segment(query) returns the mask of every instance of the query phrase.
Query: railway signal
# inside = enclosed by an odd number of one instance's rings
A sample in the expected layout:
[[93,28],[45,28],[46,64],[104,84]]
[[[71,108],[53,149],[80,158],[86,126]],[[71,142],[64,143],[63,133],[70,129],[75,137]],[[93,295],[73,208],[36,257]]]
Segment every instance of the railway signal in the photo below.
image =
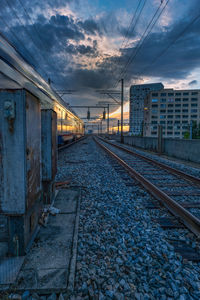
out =
[[107,119],[106,118],[106,112],[104,107],[103,116],[103,120]]
[[90,111],[88,107],[87,116],[88,121],[90,118]]

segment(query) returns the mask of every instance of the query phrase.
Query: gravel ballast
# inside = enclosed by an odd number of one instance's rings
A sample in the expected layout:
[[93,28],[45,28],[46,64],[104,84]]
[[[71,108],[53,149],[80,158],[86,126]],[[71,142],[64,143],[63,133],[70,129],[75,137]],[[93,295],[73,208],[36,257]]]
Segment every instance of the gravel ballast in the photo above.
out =
[[[77,267],[75,281],[74,299],[164,299],[200,299],[199,264],[189,262],[183,259],[166,240],[167,233],[152,221],[148,210],[144,209],[143,200],[152,197],[137,185],[128,189],[120,176],[111,165],[107,155],[90,138],[74,146],[60,153],[59,157],[57,181],[72,178],[71,184],[83,186],[80,218],[78,244]],[[76,161],[80,163],[68,163],[64,161]]]

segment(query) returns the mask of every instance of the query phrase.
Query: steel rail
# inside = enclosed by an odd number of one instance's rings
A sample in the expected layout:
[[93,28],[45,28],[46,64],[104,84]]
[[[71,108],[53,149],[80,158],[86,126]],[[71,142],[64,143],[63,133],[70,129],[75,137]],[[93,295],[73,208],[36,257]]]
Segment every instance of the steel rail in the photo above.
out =
[[111,142],[104,139],[100,137],[97,137],[100,139],[106,143],[107,143],[110,145],[115,147],[128,153],[144,160],[160,167],[174,174],[184,178],[185,179],[195,184],[200,185],[200,180],[199,178],[174,168],[165,164],[152,159],[142,155],[143,154],[139,154],[132,151],[119,145],[111,143]]
[[68,144],[58,147],[58,151],[68,148],[73,145],[85,139],[87,137],[85,136],[82,137]]
[[94,137],[95,142],[106,152],[111,156],[115,158],[126,170],[132,178],[136,180],[151,194],[165,206],[174,216],[197,236],[200,237],[200,220],[188,211],[174,200],[158,188],[148,180],[131,167],[124,161],[113,152],[95,138]]

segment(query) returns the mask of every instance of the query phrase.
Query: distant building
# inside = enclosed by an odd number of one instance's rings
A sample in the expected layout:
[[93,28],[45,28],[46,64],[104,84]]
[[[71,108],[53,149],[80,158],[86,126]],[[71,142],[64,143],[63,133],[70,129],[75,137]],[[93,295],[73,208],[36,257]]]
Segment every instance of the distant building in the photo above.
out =
[[150,91],[158,91],[164,88],[163,84],[161,83],[153,83],[149,84],[133,85],[130,88],[130,104],[129,125],[129,132],[134,135],[141,134],[142,130],[142,126],[144,119],[144,100],[147,95]]
[[198,125],[200,121],[200,90],[182,90],[165,89],[155,92],[150,92],[145,99],[144,104],[144,123],[143,132],[144,136],[156,137],[158,133],[158,124],[162,125],[163,129],[163,136],[166,137],[178,138],[182,138],[186,132],[188,132],[191,121],[196,121]]

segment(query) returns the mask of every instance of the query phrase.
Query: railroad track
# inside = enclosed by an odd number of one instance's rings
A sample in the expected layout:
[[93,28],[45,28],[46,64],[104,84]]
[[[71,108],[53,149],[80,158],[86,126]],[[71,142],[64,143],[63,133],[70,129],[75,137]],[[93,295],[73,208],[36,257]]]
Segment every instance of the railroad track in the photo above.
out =
[[95,138],[95,142],[112,157],[118,161],[133,179],[135,179],[150,193],[170,211],[175,217],[198,237],[200,237],[200,179],[164,164],[132,151],[126,148],[103,139]]
[[60,151],[64,149],[68,148],[73,145],[85,139],[87,137],[85,136],[82,137],[68,144],[58,147],[58,151]]

